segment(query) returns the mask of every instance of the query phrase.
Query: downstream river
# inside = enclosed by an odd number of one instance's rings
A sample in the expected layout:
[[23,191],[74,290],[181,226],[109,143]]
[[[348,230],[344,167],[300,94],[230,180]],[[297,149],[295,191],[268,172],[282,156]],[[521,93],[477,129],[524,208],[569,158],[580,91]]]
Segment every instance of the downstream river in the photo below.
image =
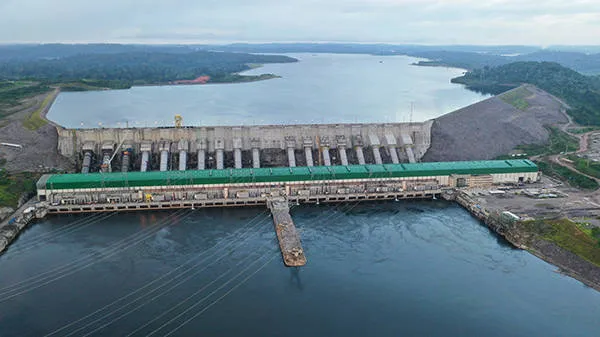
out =
[[301,234],[309,264],[298,270],[283,267],[270,217],[263,208],[192,210],[166,212],[50,217],[26,230],[0,259],[0,336],[273,336],[305,337],[312,336],[597,336],[600,329],[600,293],[556,272],[554,267],[521,250],[513,249],[455,204],[437,201],[299,206],[291,210]]
[[283,78],[250,83],[178,86],[135,87],[129,90],[64,93],[60,94],[49,113],[48,118],[66,127],[110,127],[172,125],[174,114],[182,114],[186,125],[225,125],[378,122],[410,122],[411,101],[414,107],[412,121],[422,121],[436,117],[484,99],[485,96],[466,90],[463,86],[450,83],[450,79],[463,73],[462,69],[412,66],[419,59],[403,56],[386,56],[327,54],[285,54],[301,60],[297,63],[271,64],[246,72],[246,74],[275,73]]

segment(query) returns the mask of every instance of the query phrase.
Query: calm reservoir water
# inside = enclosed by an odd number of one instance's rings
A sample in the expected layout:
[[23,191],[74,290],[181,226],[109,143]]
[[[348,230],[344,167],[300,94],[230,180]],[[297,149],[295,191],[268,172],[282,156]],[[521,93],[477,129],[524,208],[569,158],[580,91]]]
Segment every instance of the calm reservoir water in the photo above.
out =
[[0,336],[265,336],[341,336],[597,336],[600,329],[600,293],[556,272],[554,267],[523,251],[511,249],[457,205],[438,201],[302,206],[294,208],[292,214],[301,232],[308,263],[303,269],[287,269],[282,264],[270,218],[263,208],[195,210],[169,212],[51,217],[27,230],[0,260]]
[[251,83],[186,86],[137,87],[128,90],[64,93],[59,96],[48,115],[51,120],[68,127],[98,127],[100,122],[104,126],[116,127],[137,126],[172,125],[174,114],[182,114],[186,125],[223,125],[370,122],[408,122],[410,117],[410,104],[414,102],[413,121],[422,121],[436,117],[484,99],[482,95],[466,90],[463,86],[450,83],[450,79],[461,75],[464,70],[453,68],[440,68],[411,66],[417,59],[404,56],[385,57],[365,55],[323,54],[287,54],[301,60],[297,63],[281,64],[268,64],[261,68],[248,71],[247,74],[275,73],[283,78]]

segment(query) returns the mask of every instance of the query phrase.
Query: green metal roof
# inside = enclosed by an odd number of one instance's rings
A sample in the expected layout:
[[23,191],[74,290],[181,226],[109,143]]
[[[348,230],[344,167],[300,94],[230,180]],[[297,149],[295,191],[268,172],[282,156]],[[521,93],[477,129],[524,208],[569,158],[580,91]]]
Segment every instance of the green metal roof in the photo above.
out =
[[38,188],[58,189],[106,188],[185,185],[202,185],[232,183],[277,182],[317,180],[332,180],[401,177],[440,176],[456,174],[469,174],[473,175],[490,174],[532,172],[537,172],[538,168],[534,163],[528,160],[497,160],[490,161],[435,162],[431,163],[399,164],[365,165],[302,167],[287,168],[281,167],[276,168],[205,170],[171,171],[162,172],[158,171],[121,173],[55,174],[43,177],[38,183]]

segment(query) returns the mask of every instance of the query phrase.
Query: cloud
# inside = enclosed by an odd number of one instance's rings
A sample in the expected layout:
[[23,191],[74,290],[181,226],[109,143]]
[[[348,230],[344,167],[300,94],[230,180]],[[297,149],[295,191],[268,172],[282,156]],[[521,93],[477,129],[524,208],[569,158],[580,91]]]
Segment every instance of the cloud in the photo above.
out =
[[215,43],[241,41],[259,42],[272,41],[342,41],[443,44],[526,44],[537,45],[560,44],[597,44],[597,38],[600,34],[600,2],[595,0],[495,0],[251,0],[12,0],[0,0],[0,42],[132,42],[155,43]]

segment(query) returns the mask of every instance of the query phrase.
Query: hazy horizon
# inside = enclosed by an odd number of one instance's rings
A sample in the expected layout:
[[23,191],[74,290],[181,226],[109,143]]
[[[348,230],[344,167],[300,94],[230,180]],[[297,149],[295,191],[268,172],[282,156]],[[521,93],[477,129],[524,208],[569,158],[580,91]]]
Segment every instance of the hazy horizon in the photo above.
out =
[[258,0],[250,2],[239,0],[222,1],[212,0],[174,0],[167,2],[156,0],[113,0],[95,1],[57,0],[50,2],[42,0],[5,0],[0,3],[0,44],[36,43],[205,44],[288,42],[292,43],[313,42],[414,44],[425,45],[463,45],[590,46],[597,45],[600,34],[600,4],[594,0],[575,0],[567,2],[555,0],[540,2],[533,0],[494,0],[483,2],[476,0],[332,0],[325,1],[307,0],[298,1]]
[[255,45],[268,44],[318,44],[363,45],[379,45],[402,46],[444,47],[531,47],[543,49],[576,47],[578,48],[589,47],[600,47],[600,43],[596,44],[562,44],[546,45],[524,44],[463,44],[459,43],[453,44],[406,43],[400,42],[381,42],[359,41],[306,41],[302,40],[296,41],[277,41],[273,40],[257,41],[227,41],[219,42],[215,41],[207,42],[175,42],[171,41],[157,42],[134,41],[130,42],[114,41],[78,41],[74,42],[68,41],[51,41],[29,42],[0,42],[0,45],[50,45],[54,44],[73,45],[135,45],[158,46],[180,45],[185,46],[208,45],[219,46],[241,44]]

